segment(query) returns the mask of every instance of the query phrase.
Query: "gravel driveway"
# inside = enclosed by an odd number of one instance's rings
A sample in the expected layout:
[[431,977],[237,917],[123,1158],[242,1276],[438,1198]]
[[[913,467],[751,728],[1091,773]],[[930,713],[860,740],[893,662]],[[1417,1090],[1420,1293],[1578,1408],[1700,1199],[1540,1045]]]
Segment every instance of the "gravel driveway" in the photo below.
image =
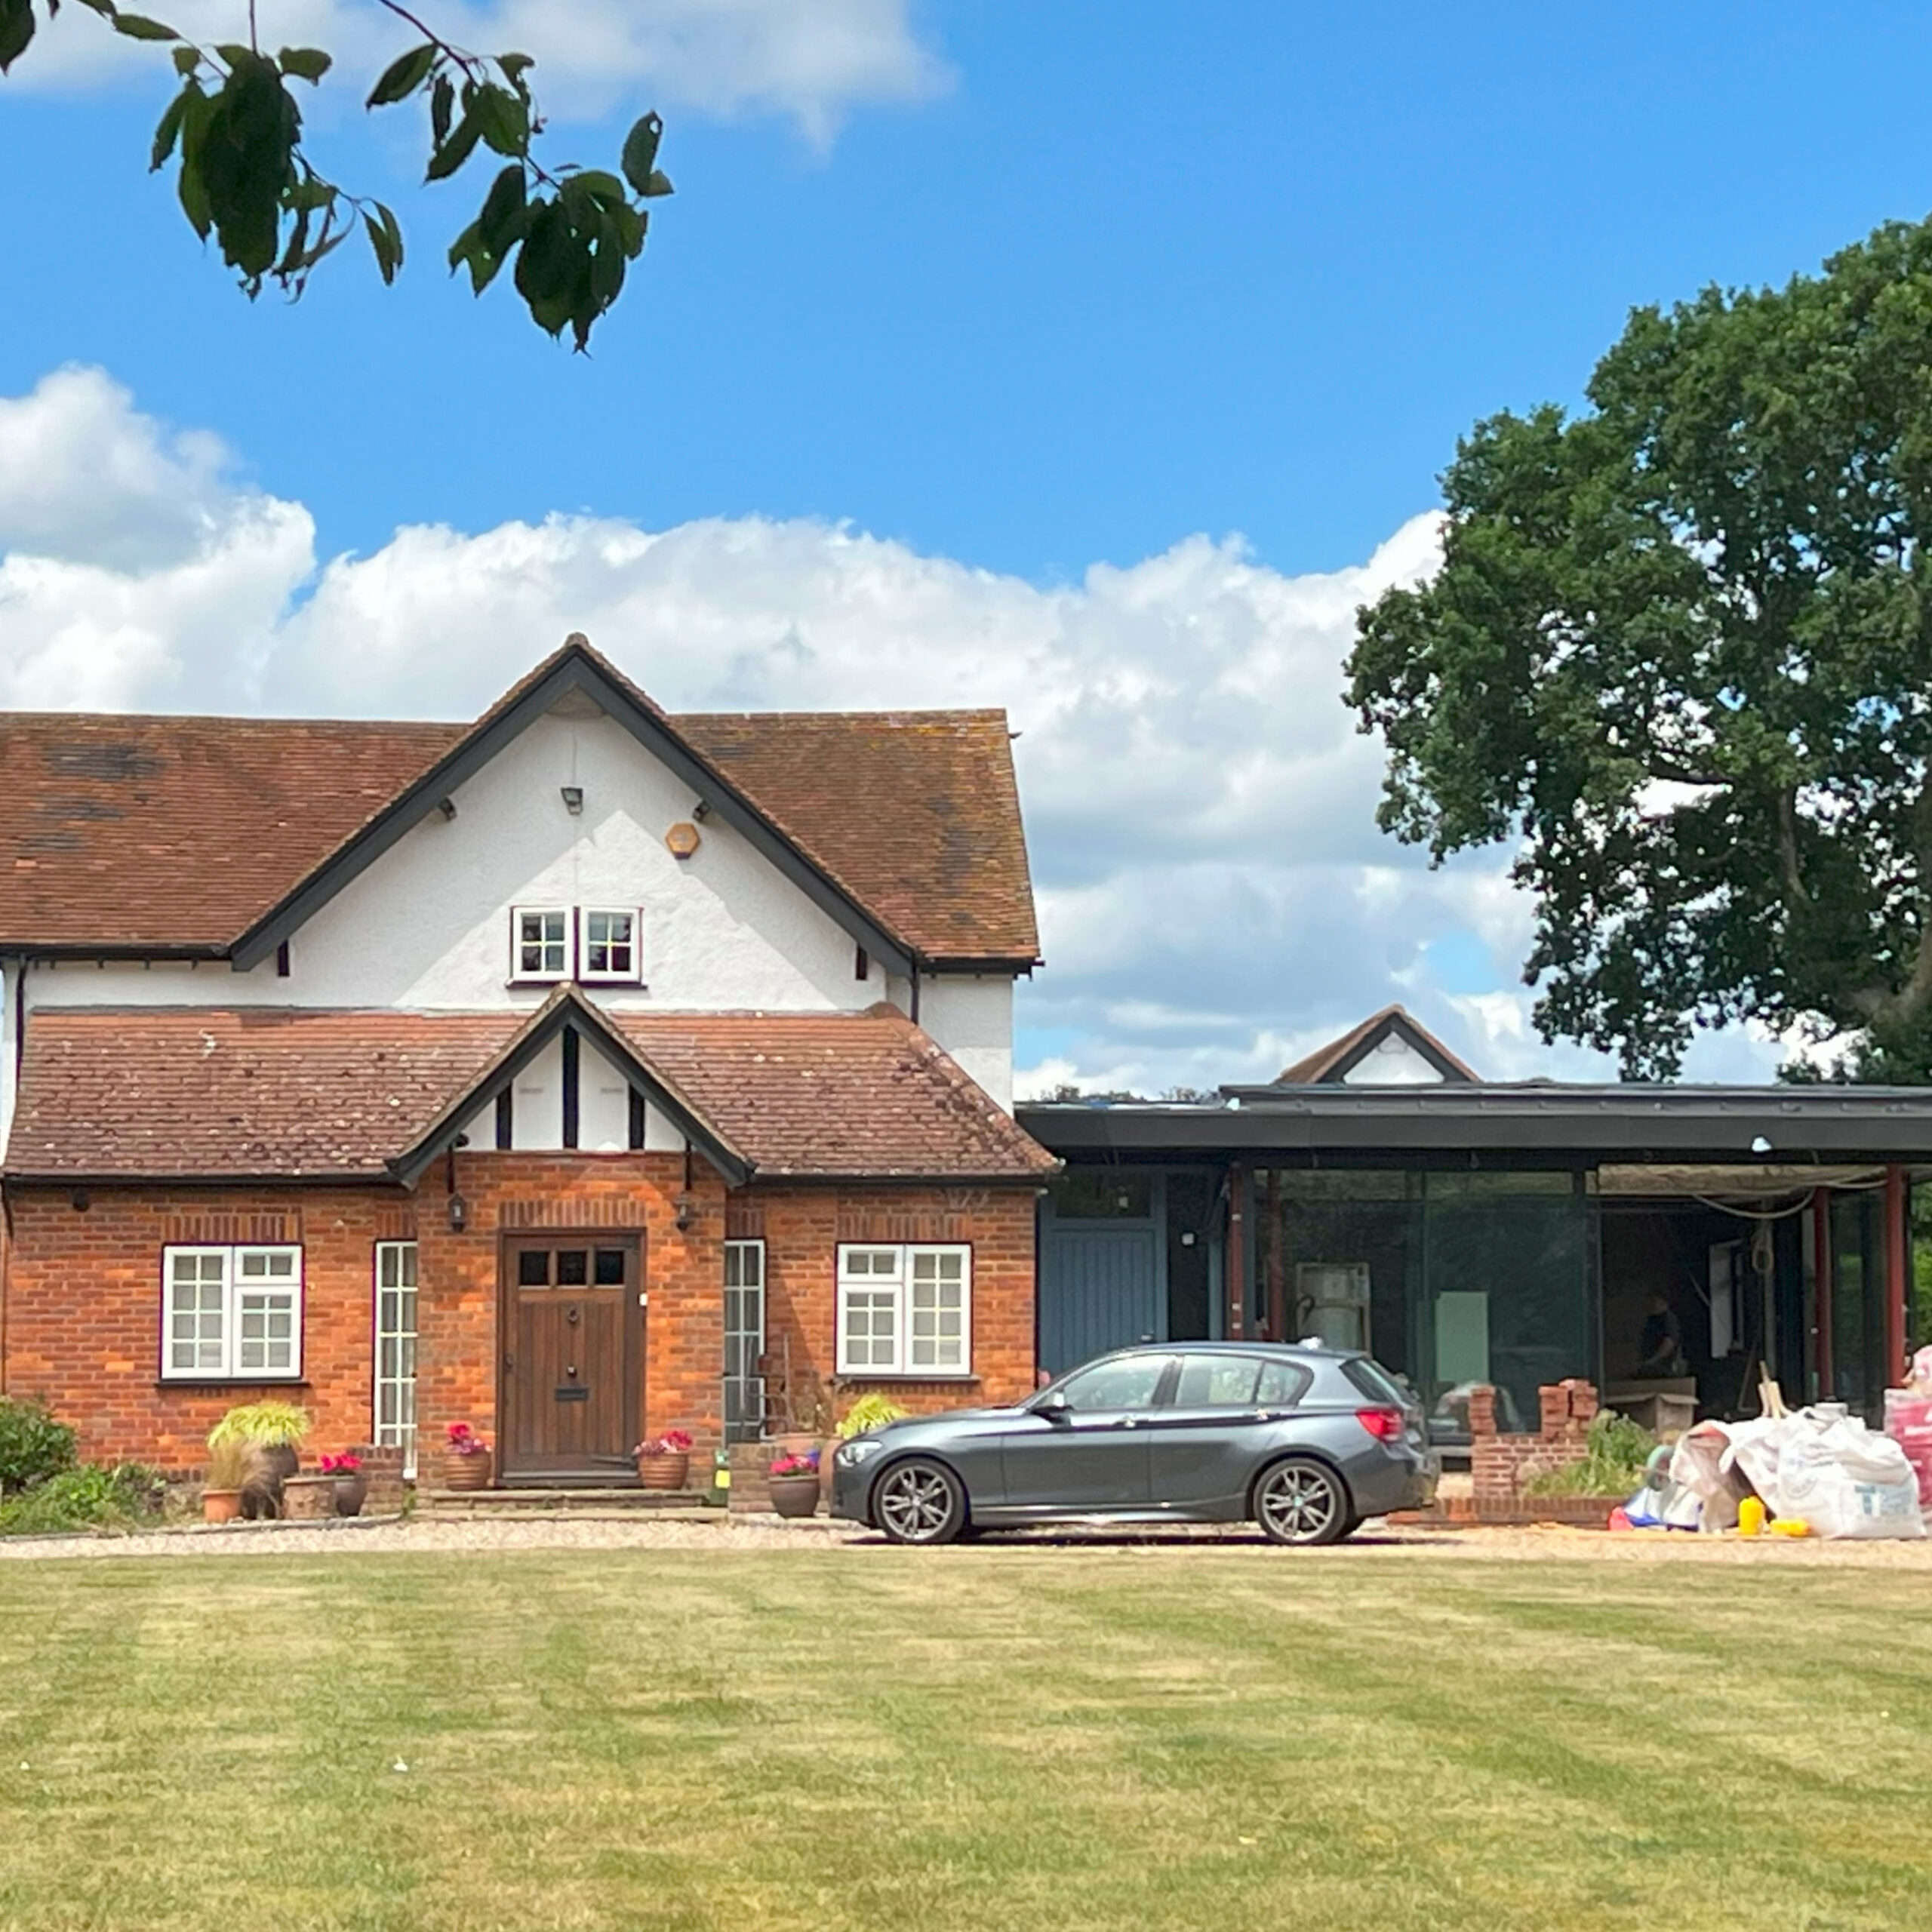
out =
[[[891,1550],[875,1534],[823,1518],[792,1522],[772,1516],[708,1512],[693,1516],[611,1515],[485,1520],[385,1519],[182,1528],[130,1536],[22,1538],[0,1542],[0,1561],[218,1557],[257,1558],[598,1548],[772,1553],[852,1547],[855,1561]],[[1765,1537],[1754,1540],[1678,1534],[1614,1534],[1558,1527],[1377,1531],[1374,1527],[1333,1552],[1283,1553],[1281,1560],[1375,1562],[1396,1556],[1451,1561],[1473,1558],[1871,1567],[1932,1569],[1932,1540],[1827,1543]],[[990,1540],[974,1548],[991,1558],[1026,1548],[1094,1549],[1146,1557],[1208,1558],[1269,1548],[1253,1528],[1174,1526],[1135,1532],[1108,1527],[1065,1526]],[[905,1561],[946,1561],[952,1552],[906,1552]]]

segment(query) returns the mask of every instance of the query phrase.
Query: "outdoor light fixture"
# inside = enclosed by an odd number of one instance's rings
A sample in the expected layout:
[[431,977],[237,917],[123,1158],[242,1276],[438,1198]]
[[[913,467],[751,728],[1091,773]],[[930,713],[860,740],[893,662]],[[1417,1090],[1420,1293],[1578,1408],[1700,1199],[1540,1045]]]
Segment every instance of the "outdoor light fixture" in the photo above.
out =
[[460,1233],[466,1229],[467,1218],[467,1205],[464,1196],[453,1192],[448,1199],[448,1217],[449,1227],[453,1232]]
[[453,798],[446,796],[439,800],[437,808],[445,821],[453,820],[457,814],[457,808]]
[[688,1192],[681,1191],[675,1198],[675,1225],[680,1232],[688,1232],[692,1224],[694,1204],[693,1198]]
[[583,807],[584,792],[582,786],[568,785],[561,787],[561,795],[567,811],[572,815],[581,815]]
[[707,800],[700,799],[692,808],[692,818],[700,824],[708,817],[711,808]]

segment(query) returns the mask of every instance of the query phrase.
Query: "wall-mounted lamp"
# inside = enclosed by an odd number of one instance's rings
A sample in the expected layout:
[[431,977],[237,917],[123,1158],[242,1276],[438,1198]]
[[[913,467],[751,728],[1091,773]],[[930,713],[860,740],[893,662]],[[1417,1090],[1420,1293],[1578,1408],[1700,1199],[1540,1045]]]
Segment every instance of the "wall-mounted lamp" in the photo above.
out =
[[466,1229],[467,1220],[467,1204],[464,1197],[459,1194],[453,1193],[448,1196],[447,1207],[448,1224],[451,1232],[460,1233]]
[[573,816],[581,815],[583,808],[584,793],[582,786],[568,785],[560,788],[561,797],[567,811]]
[[445,821],[453,820],[457,814],[457,808],[454,798],[446,796],[438,801],[437,808]]
[[707,800],[700,799],[692,808],[692,818],[700,824],[708,818],[711,808]]
[[680,1232],[688,1232],[694,1220],[695,1202],[694,1198],[690,1193],[681,1191],[675,1198],[675,1225]]

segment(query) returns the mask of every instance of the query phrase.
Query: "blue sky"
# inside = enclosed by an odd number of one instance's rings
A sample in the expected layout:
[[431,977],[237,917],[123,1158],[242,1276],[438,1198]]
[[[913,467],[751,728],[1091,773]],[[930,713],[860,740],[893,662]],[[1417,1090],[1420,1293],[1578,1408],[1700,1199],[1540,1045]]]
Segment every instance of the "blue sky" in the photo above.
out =
[[[1705,282],[1780,281],[1887,217],[1918,218],[1932,200],[1921,88],[1932,59],[1932,16],[1918,7],[1365,6],[924,4],[829,0],[823,20],[875,45],[846,75],[791,50],[731,102],[731,52],[616,76],[614,112],[558,125],[558,152],[608,159],[631,114],[655,102],[670,121],[663,160],[678,181],[631,291],[581,359],[543,339],[503,290],[476,303],[442,272],[440,252],[481,186],[418,190],[414,127],[318,104],[314,144],[341,177],[394,196],[414,251],[398,291],[345,251],[299,305],[243,302],[190,236],[144,156],[161,81],[32,78],[36,48],[0,88],[1,398],[23,398],[66,364],[104,371],[130,420],[216,505],[300,506],[313,556],[268,623],[279,639],[333,558],[389,555],[398,529],[445,525],[468,538],[559,515],[645,531],[851,527],[908,580],[1004,586],[982,615],[1137,611],[1152,566],[1198,535],[1251,592],[1332,573],[1343,601],[1384,579],[1349,577],[1431,503],[1457,434],[1491,410],[1574,398],[1632,303],[1687,296]],[[1121,798],[1073,804],[1060,764],[1039,779],[1035,855],[1075,965],[1028,1011],[1032,1049],[1088,1077],[1195,1078],[1217,1055],[1232,1078],[1389,996],[1407,997],[1469,1044],[1476,999],[1510,997],[1521,918],[1497,903],[1494,867],[1464,869],[1465,902],[1374,835],[1357,761],[1324,817],[1318,786],[1284,818],[1174,856],[1190,878],[1243,866],[1234,927],[1268,962],[1247,971],[1128,928],[1124,887],[1107,916],[1066,925],[1124,863],[1094,830]],[[173,682],[110,688],[76,672],[71,701],[213,702],[223,688],[208,666],[245,638],[177,638]],[[1376,894],[1381,867],[1401,909],[1339,976],[1307,928]],[[412,685],[392,671],[368,682],[374,709],[461,710],[478,696],[457,675]],[[695,676],[663,641],[638,674],[702,700],[732,685]],[[1223,641],[1222,682],[1240,685],[1241,641],[1272,620],[1243,617]],[[957,697],[956,645],[933,646],[931,702]],[[823,701],[866,701],[863,663],[848,663]],[[210,432],[226,451],[212,470],[167,437]],[[603,105],[564,55],[561,107]],[[66,62],[97,23],[70,8],[57,27]],[[1020,655],[1005,698],[1023,724],[1032,672]],[[1334,706],[1334,679],[1301,666],[1310,706]],[[878,702],[916,702],[924,691],[881,672]],[[1286,878],[1300,851],[1341,872]],[[740,669],[749,701],[779,685]],[[1346,611],[1317,647],[1340,656]],[[1097,589],[1097,565],[1130,574]]]

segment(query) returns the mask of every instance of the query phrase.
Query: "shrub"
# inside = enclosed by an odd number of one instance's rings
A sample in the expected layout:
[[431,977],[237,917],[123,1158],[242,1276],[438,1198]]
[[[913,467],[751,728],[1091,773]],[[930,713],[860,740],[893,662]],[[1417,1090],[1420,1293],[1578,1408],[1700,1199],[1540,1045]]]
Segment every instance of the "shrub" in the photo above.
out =
[[75,1431],[56,1419],[42,1401],[0,1398],[0,1494],[25,1488],[74,1467]]
[[841,1439],[849,1439],[905,1418],[908,1411],[881,1393],[874,1391],[859,1398],[838,1423],[837,1432]]
[[1523,1484],[1525,1494],[1552,1496],[1628,1497],[1645,1483],[1648,1460],[1657,1446],[1655,1439],[1632,1419],[1604,1410],[1589,1423],[1583,1458],[1562,1468],[1531,1476]]
[[0,1503],[0,1536],[44,1534],[89,1529],[128,1529],[158,1515],[166,1489],[158,1472],[136,1464],[124,1463],[112,1466],[88,1466],[70,1469],[50,1476],[30,1489]]
[[205,1487],[220,1491],[243,1491],[262,1481],[266,1470],[263,1448],[260,1442],[234,1435],[211,1441],[205,1476]]

